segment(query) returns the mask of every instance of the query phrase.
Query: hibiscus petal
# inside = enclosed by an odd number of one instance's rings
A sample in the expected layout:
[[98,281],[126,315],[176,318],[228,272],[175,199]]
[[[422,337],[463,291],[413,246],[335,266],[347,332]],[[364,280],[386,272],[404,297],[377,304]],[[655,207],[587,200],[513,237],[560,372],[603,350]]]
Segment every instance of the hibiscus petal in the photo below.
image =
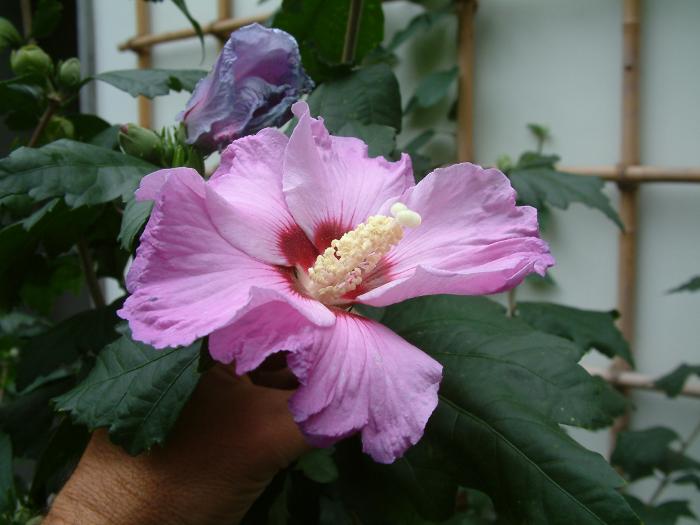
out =
[[256,369],[269,355],[281,351],[296,352],[310,347],[314,339],[314,326],[296,310],[284,302],[274,301],[252,309],[233,323],[211,334],[209,338],[209,351],[215,360],[228,364],[235,360],[236,372],[241,375]]
[[225,203],[210,195],[208,199],[210,215],[216,219],[226,214],[225,220],[217,220],[218,229],[226,239],[247,254],[270,264],[293,266],[298,263],[306,267],[311,266],[318,253],[297,225],[287,207],[282,191],[282,168],[284,152],[288,139],[284,134],[275,129],[268,128],[254,135],[237,140],[230,144],[223,153],[220,166],[211,177],[208,187],[223,197]]
[[251,24],[232,33],[210,73],[197,83],[193,94],[182,113],[177,118],[185,123],[189,142],[194,143],[207,152],[222,148],[236,138],[254,133],[267,126],[277,126],[282,124],[290,117],[290,105],[302,95],[313,88],[313,83],[303,70],[297,43],[291,35],[278,29],[264,27],[258,24]]
[[321,119],[312,119],[306,102],[297,102],[292,109],[299,121],[292,134],[285,152],[284,163],[283,190],[287,204],[297,223],[320,251],[329,246],[330,242],[376,213],[386,200],[401,194],[413,184],[412,169],[409,156],[404,154],[398,162],[390,162],[381,157],[369,158],[366,144],[355,138],[330,136]]
[[141,179],[139,187],[134,194],[137,201],[153,201],[157,199],[165,182],[173,175],[178,173],[185,177],[191,172],[195,172],[190,168],[179,167],[177,168],[169,168],[158,170],[147,175]]
[[[357,297],[357,301],[376,306],[384,306],[422,295],[443,294],[480,295],[500,292],[516,286],[531,272],[542,274],[555,263],[546,242],[539,238],[536,210],[529,206],[515,206],[515,193],[505,175],[495,169],[485,169],[467,162],[435,170],[398,200],[422,215],[422,224],[416,228],[406,230],[405,236],[377,268],[377,275],[381,275],[381,281],[377,287]],[[383,213],[388,214],[390,206],[397,200],[391,200],[383,206]],[[368,276],[367,282],[372,282],[373,276]]]
[[363,449],[379,462],[386,463],[392,462],[420,439],[428,419],[437,405],[437,393],[442,374],[441,365],[382,325],[374,321],[350,314],[339,314],[334,326],[327,328],[316,328],[314,344],[310,351],[290,355],[287,363],[300,380],[301,386],[290,401],[290,408],[301,428],[313,444],[326,446],[359,430],[362,436]]
[[128,288],[132,293],[118,314],[129,322],[134,338],[157,347],[185,345],[226,325],[253,308],[270,301],[285,301],[313,322],[328,325],[334,322],[334,316],[326,307],[295,292],[288,275],[284,271],[253,259],[233,246],[221,236],[208,214],[205,195],[205,183],[195,170],[173,170],[162,186],[127,278]]

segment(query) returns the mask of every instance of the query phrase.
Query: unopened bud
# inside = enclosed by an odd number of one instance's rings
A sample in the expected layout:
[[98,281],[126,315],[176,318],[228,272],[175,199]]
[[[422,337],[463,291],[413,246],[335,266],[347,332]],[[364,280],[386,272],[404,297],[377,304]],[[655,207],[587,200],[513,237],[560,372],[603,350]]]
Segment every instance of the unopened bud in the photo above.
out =
[[53,64],[51,59],[38,45],[30,44],[12,52],[11,59],[11,66],[13,71],[18,75],[23,75],[36,74],[46,76],[52,72],[53,68]]
[[76,87],[80,84],[81,76],[80,63],[78,59],[74,57],[67,60],[60,65],[57,79],[60,87],[67,89],[71,89]]
[[512,160],[510,156],[506,154],[501,154],[497,159],[496,164],[498,169],[503,172],[508,172],[513,166]]
[[134,124],[128,124],[121,126],[119,134],[119,143],[124,153],[137,157],[156,164],[161,164],[161,138],[153,131]]
[[19,33],[12,23],[7,18],[0,17],[0,51],[6,48],[19,46],[22,42],[22,39]]
[[50,120],[42,136],[44,140],[42,142],[46,143],[65,138],[73,138],[75,134],[75,127],[71,121],[63,117],[54,115]]

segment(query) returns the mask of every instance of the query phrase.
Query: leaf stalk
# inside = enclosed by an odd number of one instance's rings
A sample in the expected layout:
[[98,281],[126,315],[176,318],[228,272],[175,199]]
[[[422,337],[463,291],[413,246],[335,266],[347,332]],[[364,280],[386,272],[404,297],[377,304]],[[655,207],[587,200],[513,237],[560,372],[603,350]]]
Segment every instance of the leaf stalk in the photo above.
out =
[[[664,475],[656,489],[648,501],[648,505],[653,505],[661,495],[671,481],[671,477],[670,472]],[[682,441],[679,452],[683,456],[693,442],[700,436],[700,420],[698,422],[688,437],[688,438]]]
[[359,37],[360,23],[363,6],[363,0],[350,0],[343,50],[342,49],[341,61],[344,63],[350,63],[354,61],[356,53],[357,42]]
[[106,304],[99,282],[94,270],[94,265],[87,244],[82,237],[77,244],[81,265],[91,297],[96,308],[104,307]]
[[48,104],[37,125],[28,143],[28,147],[35,147],[50,120],[60,105],[59,101],[58,101],[53,98],[49,97]]

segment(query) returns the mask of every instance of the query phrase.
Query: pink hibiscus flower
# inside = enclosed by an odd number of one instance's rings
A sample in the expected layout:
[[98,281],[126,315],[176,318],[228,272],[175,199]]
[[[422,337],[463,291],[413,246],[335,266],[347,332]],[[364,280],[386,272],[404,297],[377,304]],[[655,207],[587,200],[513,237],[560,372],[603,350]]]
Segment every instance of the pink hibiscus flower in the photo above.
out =
[[379,462],[391,463],[420,438],[436,405],[442,365],[379,323],[352,313],[350,307],[356,303],[381,307],[427,294],[489,294],[513,288],[530,272],[542,273],[554,263],[546,243],[539,238],[535,209],[515,206],[515,193],[503,173],[465,163],[436,170],[414,185],[410,159],[405,153],[397,163],[368,157],[366,144],[355,138],[330,136],[320,119],[311,118],[306,102],[297,102],[293,109],[299,121],[290,138],[272,128],[235,141],[224,152],[220,167],[207,182],[189,168],[163,169],[144,178],[135,196],[156,202],[126,281],[131,294],[118,314],[128,320],[134,338],[158,347],[187,345],[208,334],[211,356],[224,363],[234,362],[239,375],[255,369],[272,353],[286,350],[288,365],[301,384],[289,403],[292,414],[311,443],[322,447],[360,431],[364,450]]

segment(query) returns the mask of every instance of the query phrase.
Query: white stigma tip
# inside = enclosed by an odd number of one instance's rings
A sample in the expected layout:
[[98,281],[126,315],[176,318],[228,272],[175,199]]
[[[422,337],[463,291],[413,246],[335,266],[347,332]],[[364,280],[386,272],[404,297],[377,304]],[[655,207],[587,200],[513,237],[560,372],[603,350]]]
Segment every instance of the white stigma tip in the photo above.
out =
[[390,212],[392,216],[397,217],[398,213],[400,212],[408,209],[406,205],[400,202],[395,202],[390,208]]
[[[420,225],[422,220],[421,216],[417,212],[407,209],[402,209],[395,214],[395,217],[401,226],[406,227],[414,228]],[[393,212],[393,206],[392,208],[392,214]]]

